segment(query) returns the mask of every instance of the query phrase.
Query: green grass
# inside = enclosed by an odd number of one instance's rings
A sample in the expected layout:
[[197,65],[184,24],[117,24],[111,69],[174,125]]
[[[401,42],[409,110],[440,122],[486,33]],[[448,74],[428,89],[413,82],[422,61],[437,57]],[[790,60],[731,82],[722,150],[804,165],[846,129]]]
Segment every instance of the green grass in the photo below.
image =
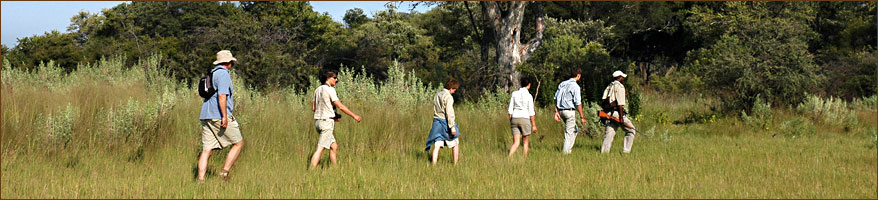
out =
[[[456,167],[451,164],[450,151],[443,150],[438,165],[431,166],[424,145],[432,114],[429,100],[410,105],[401,105],[409,95],[370,91],[385,97],[377,101],[354,91],[350,85],[338,88],[344,104],[365,118],[358,124],[346,116],[336,126],[335,134],[340,146],[339,165],[328,165],[326,154],[317,170],[308,170],[308,160],[318,139],[310,109],[305,102],[310,93],[298,94],[285,89],[263,93],[236,87],[236,112],[245,140],[244,151],[233,168],[231,182],[224,182],[216,175],[228,150],[216,151],[211,160],[206,184],[194,182],[195,163],[200,147],[200,126],[197,119],[201,103],[193,89],[174,84],[154,86],[145,82],[145,75],[133,73],[131,81],[121,82],[84,78],[74,83],[50,86],[30,83],[8,82],[5,73],[0,98],[2,138],[2,164],[0,198],[866,198],[875,199],[878,188],[876,169],[876,110],[854,110],[860,123],[852,129],[817,120],[791,109],[776,109],[770,129],[745,124],[734,115],[686,121],[693,115],[711,115],[710,107],[720,101],[709,97],[669,95],[645,91],[642,114],[634,122],[640,131],[650,132],[651,138],[637,137],[632,154],[620,154],[622,134],[617,134],[611,154],[600,154],[598,150],[602,137],[579,136],[571,155],[561,155],[562,124],[552,120],[550,109],[538,109],[537,125],[541,130],[532,136],[530,157],[524,159],[520,153],[510,159],[506,156],[511,139],[504,105],[459,103],[456,107],[461,130],[461,161]],[[130,97],[145,106],[159,102],[163,96],[175,94],[174,105],[168,112],[142,116],[137,120],[155,119],[157,124],[135,123],[135,132],[110,131],[106,111],[123,107]],[[66,144],[51,136],[40,121],[63,110],[69,103],[76,111],[70,141]],[[793,131],[793,128],[814,128],[814,133]],[[134,134],[128,140],[118,134]],[[786,122],[797,125],[780,128]],[[354,84],[351,78],[341,84]],[[341,79],[351,77],[343,72]]]

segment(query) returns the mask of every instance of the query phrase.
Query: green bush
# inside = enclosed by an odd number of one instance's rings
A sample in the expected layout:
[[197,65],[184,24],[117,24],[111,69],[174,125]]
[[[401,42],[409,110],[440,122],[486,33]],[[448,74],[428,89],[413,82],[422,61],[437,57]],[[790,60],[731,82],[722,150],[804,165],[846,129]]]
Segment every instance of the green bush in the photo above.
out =
[[741,118],[744,123],[751,126],[768,130],[770,129],[773,118],[773,113],[771,109],[771,104],[765,101],[761,98],[757,96],[749,115],[745,110],[741,110]]
[[779,129],[781,133],[789,136],[793,138],[812,135],[816,134],[816,128],[814,124],[808,119],[804,117],[797,116],[790,120],[785,121],[781,123]]
[[875,94],[871,96],[867,97],[856,98],[851,102],[850,106],[852,109],[861,110],[868,110],[875,111],[876,109],[876,100],[878,100],[878,97],[877,99]]
[[849,109],[848,103],[841,99],[832,97],[825,99],[819,97],[815,95],[806,95],[805,100],[796,107],[797,111],[808,116],[817,121],[821,121],[825,123],[838,126],[842,126],[847,130],[854,127],[859,123],[856,114]]
[[76,120],[77,113],[71,104],[67,104],[65,109],[59,111],[53,114],[49,114],[45,119],[46,130],[48,135],[54,143],[60,144],[66,147],[73,138],[73,126]]
[[654,87],[656,90],[677,93],[691,93],[700,92],[705,87],[705,83],[702,81],[700,76],[690,73],[679,72],[672,75],[664,76],[653,76],[649,81],[650,86]]

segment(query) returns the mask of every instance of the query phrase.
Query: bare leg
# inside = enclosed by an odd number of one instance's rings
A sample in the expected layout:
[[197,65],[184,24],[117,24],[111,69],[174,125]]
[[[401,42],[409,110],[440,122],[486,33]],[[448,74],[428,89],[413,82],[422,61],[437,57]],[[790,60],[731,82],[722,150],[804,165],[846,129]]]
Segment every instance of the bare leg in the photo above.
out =
[[459,158],[459,152],[460,144],[457,144],[456,146],[452,148],[453,150],[453,158],[454,164],[455,166],[458,162]]
[[197,181],[204,181],[205,179],[205,175],[207,170],[208,160],[211,155],[212,151],[213,150],[203,150],[200,155],[197,163],[198,171],[197,177]]
[[244,145],[244,141],[242,140],[232,146],[226,158],[223,170],[229,171],[232,166],[239,156],[242,149]]
[[321,156],[324,149],[323,147],[318,146],[314,153],[313,154],[311,160],[311,167],[312,169],[317,166],[317,165],[319,162]]
[[335,142],[330,145],[330,152],[329,157],[332,164],[337,164],[337,152],[338,146]]
[[528,155],[529,149],[529,135],[527,136],[523,136],[523,152],[525,157],[529,156]]
[[435,145],[433,145],[432,158],[432,164],[435,165],[437,163],[439,151],[440,147],[439,147]]
[[518,134],[514,134],[513,137],[513,143],[509,151],[509,152],[508,156],[511,157],[516,151],[520,143],[521,137],[522,136]]

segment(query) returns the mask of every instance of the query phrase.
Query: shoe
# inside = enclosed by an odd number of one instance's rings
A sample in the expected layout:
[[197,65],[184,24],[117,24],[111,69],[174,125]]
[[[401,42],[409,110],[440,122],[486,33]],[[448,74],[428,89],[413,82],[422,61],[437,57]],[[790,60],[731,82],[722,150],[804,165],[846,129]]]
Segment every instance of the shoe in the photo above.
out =
[[228,181],[229,177],[229,171],[227,170],[222,170],[219,174],[219,175],[224,181]]

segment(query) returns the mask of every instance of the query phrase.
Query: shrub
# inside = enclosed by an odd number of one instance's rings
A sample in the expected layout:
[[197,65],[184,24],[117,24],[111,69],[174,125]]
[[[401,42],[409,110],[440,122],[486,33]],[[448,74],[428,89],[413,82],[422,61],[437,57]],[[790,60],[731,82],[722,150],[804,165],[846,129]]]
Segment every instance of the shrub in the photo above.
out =
[[871,95],[873,96],[866,97],[856,98],[851,102],[850,106],[852,109],[861,110],[868,110],[875,111],[876,109],[876,100],[876,95]]
[[705,86],[705,84],[702,80],[700,76],[690,73],[677,73],[672,76],[654,76],[649,80],[649,84],[658,90],[662,91],[666,91],[676,93],[683,93],[698,92],[702,90]]
[[852,128],[858,124],[857,118],[854,112],[849,109],[847,103],[841,99],[832,97],[827,99],[823,99],[815,95],[806,95],[805,100],[797,106],[797,111],[807,115],[818,121],[833,125],[843,126],[846,130]]
[[816,133],[816,128],[811,121],[806,118],[798,116],[793,118],[792,120],[785,121],[780,124],[780,130],[782,134],[785,134],[793,138],[799,137],[807,135],[812,135]]
[[766,102],[761,98],[758,95],[749,115],[743,110],[741,112],[741,118],[744,123],[749,125],[755,127],[761,128],[766,130],[770,129],[771,121],[773,116],[770,103]]
[[144,137],[148,132],[152,132],[156,130],[158,124],[156,122],[159,117],[159,113],[162,105],[161,101],[157,102],[140,103],[139,101],[129,98],[127,102],[119,108],[112,108],[107,112],[108,128],[110,135],[119,142],[125,143],[132,142],[143,145]]
[[46,123],[46,128],[44,129],[53,142],[59,143],[66,147],[73,138],[73,131],[72,127],[74,123],[77,113],[74,109],[72,105],[68,103],[64,110],[60,110],[55,114],[51,114],[44,118]]
[[[600,123],[600,119],[598,115],[598,111],[602,110],[601,106],[597,103],[593,102],[583,102],[583,113],[585,116],[588,124],[588,128],[584,131],[590,135],[603,135],[605,126]],[[628,117],[632,120],[636,119]]]

